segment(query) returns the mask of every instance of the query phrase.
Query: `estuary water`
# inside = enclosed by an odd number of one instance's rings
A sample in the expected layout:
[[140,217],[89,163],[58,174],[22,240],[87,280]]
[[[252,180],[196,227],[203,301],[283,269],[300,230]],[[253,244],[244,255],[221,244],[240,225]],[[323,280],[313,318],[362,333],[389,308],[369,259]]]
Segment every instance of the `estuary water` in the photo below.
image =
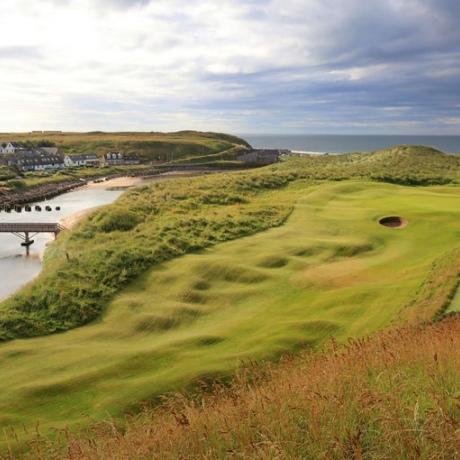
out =
[[[27,249],[21,245],[23,240],[19,237],[9,233],[0,233],[0,301],[6,298],[37,276],[42,267],[41,257],[46,247],[54,238],[54,234],[40,233],[32,237],[34,243]],[[4,211],[0,211],[0,223],[54,223],[65,217],[80,211],[94,207],[111,203],[122,194],[124,190],[112,190],[104,188],[85,188],[72,191],[49,200],[33,204],[31,212],[20,212],[12,211],[8,213]],[[42,208],[41,212],[35,210],[35,204]],[[47,212],[44,206],[49,206],[52,210]]]
[[293,134],[289,135],[283,134],[238,134],[238,136],[244,139],[254,148],[274,148],[287,149],[295,151],[333,153],[366,152],[380,150],[399,145],[420,145],[436,147],[445,153],[451,153],[460,154],[460,136],[409,135],[313,135]]

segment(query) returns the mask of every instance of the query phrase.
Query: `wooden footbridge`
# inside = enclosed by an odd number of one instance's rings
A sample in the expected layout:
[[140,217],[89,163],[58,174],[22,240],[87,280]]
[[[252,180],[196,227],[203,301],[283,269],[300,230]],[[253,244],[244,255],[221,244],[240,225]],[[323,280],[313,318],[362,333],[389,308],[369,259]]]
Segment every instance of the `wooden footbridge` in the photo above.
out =
[[54,233],[55,237],[57,236],[59,232],[65,229],[61,224],[57,223],[0,223],[0,233],[11,233],[21,238],[24,241],[20,244],[23,246],[27,246],[31,245],[34,241],[32,237],[39,233]]

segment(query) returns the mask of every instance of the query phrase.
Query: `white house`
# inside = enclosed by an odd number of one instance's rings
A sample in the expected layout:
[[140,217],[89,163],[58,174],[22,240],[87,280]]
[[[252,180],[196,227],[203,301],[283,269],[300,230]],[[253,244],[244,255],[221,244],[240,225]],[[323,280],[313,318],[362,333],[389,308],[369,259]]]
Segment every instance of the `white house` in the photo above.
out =
[[50,155],[29,151],[25,149],[18,149],[15,154],[5,155],[5,163],[8,165],[14,165],[24,171],[38,171],[43,170],[64,169],[64,163],[61,156],[55,155]]
[[97,155],[93,153],[87,153],[89,154],[69,155],[64,156],[64,163],[66,167],[72,166],[91,165],[100,165],[99,159]]
[[14,151],[20,147],[18,143],[19,142],[0,142],[0,154],[12,154],[16,152]]

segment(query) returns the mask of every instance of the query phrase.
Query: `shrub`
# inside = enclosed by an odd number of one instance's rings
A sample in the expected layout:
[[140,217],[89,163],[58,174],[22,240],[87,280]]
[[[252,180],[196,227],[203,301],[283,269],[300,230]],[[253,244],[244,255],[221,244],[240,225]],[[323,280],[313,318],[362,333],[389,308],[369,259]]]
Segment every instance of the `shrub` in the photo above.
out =
[[141,218],[136,214],[128,210],[122,210],[118,209],[113,211],[107,211],[100,213],[97,219],[95,219],[95,223],[98,229],[106,233],[109,233],[115,231],[128,231],[134,228],[141,222]]

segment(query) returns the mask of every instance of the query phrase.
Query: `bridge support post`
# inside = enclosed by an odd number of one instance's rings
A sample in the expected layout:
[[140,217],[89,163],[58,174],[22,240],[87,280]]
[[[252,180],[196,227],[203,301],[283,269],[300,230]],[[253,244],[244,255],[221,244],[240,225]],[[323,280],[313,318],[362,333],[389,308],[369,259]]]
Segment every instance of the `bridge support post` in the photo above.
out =
[[22,246],[26,246],[27,247],[34,243],[34,240],[32,239],[30,239],[29,233],[30,232],[26,231],[24,233],[24,240],[21,244]]

